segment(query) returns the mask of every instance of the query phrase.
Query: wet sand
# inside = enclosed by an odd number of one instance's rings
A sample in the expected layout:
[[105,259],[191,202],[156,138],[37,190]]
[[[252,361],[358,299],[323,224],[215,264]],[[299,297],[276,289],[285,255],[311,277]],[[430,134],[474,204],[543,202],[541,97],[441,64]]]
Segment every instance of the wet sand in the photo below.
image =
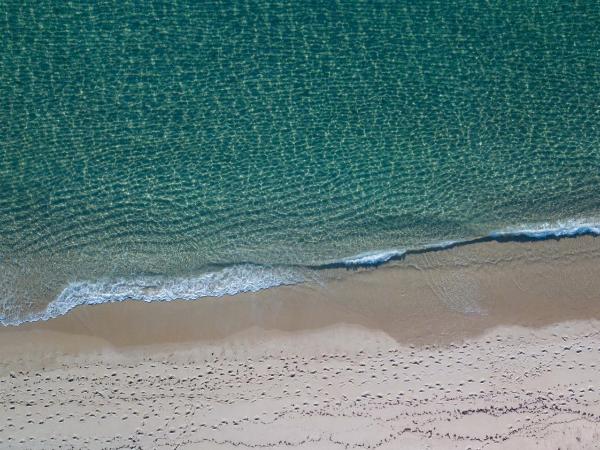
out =
[[409,257],[403,261],[371,271],[327,273],[322,283],[273,289],[257,293],[191,302],[151,303],[131,302],[78,308],[66,316],[46,322],[0,329],[0,408],[6,412],[0,431],[0,448],[190,448],[595,448],[600,439],[600,254],[599,238],[584,237],[531,243],[487,243]]

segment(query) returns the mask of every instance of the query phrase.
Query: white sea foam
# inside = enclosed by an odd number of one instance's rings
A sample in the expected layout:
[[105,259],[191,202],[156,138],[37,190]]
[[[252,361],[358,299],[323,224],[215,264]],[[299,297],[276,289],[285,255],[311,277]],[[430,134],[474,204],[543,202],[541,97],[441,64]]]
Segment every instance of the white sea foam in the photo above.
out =
[[[533,224],[510,227],[489,233],[487,237],[494,239],[501,238],[513,238],[525,237],[535,239],[542,239],[556,237],[573,237],[581,235],[600,235],[600,220],[571,219],[571,220]],[[439,241],[422,247],[403,249],[397,249],[379,250],[362,253],[324,264],[317,267],[361,267],[378,266],[394,259],[400,258],[408,253],[432,250],[442,250],[460,244],[467,244],[472,241],[479,241],[479,239],[467,239],[463,240],[449,240]]]
[[[192,277],[165,278],[161,277],[140,277],[129,279],[109,279],[93,281],[71,282],[43,312],[17,317],[0,314],[0,324],[13,325],[58,317],[78,306],[133,300],[149,302],[156,301],[193,300],[205,297],[216,297],[260,290],[285,285],[298,284],[307,281],[307,274],[313,270],[287,267],[270,267],[248,264],[242,264]],[[493,239],[499,238],[524,237],[535,239],[570,237],[585,235],[600,236],[600,220],[571,219],[572,220],[533,224],[507,228],[491,232],[487,236]],[[416,250],[389,249],[362,253],[316,267],[361,267],[378,266]],[[440,241],[422,249],[426,251],[443,249],[462,242],[469,243],[469,240],[463,241]]]
[[555,237],[572,237],[585,234],[594,235],[600,235],[600,220],[580,219],[571,219],[571,220],[552,222],[553,223],[541,223],[516,227],[512,227],[490,233],[490,237],[495,238],[503,237],[520,236],[536,239],[541,239]]
[[402,256],[406,253],[406,250],[401,250],[391,249],[389,250],[385,250],[363,253],[340,260],[340,265],[349,267],[362,266],[373,266],[382,264],[394,258],[398,258]]
[[[498,238],[525,237],[536,239],[542,239],[556,237],[573,237],[581,235],[596,235],[600,236],[600,220],[584,219],[571,219],[571,220],[541,223],[511,227],[489,233],[488,236],[494,239]],[[349,267],[376,266],[386,263],[392,259],[399,258],[414,251],[441,250],[463,243],[469,243],[471,240],[449,240],[441,241],[425,246],[420,249],[416,248],[397,250],[398,249],[381,250],[362,253],[352,257],[344,258],[335,263],[331,263],[327,265],[336,265]]]
[[0,316],[0,322],[4,325],[17,325],[21,323],[52,319],[65,314],[77,306],[98,304],[134,300],[149,302],[155,301],[194,300],[203,297],[217,297],[245,292],[253,292],[278,286],[296,284],[306,281],[305,272],[288,268],[274,268],[245,264],[228,267],[218,271],[206,273],[193,277],[166,278],[158,277],[142,277],[131,279],[110,279],[94,281],[71,282],[43,312],[29,315],[18,319]]

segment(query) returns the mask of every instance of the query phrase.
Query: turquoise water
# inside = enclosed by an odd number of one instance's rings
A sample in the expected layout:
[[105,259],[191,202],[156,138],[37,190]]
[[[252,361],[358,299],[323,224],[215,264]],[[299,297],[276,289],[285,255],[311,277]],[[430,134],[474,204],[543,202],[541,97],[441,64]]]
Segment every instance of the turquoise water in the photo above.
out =
[[600,12],[597,2],[518,1],[498,2],[302,2],[261,0],[240,2],[1,2],[0,12],[0,322],[11,323],[33,318],[51,301],[58,314],[68,305],[137,298],[150,301],[218,295],[302,281],[308,276],[305,268],[373,253],[401,254],[404,249],[487,235],[493,231],[530,226],[563,229],[600,218]]

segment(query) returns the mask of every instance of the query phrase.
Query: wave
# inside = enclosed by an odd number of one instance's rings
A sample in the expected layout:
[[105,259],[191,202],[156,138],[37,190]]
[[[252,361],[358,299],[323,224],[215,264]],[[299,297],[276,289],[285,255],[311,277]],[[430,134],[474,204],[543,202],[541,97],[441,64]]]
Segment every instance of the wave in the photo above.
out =
[[326,263],[315,265],[309,267],[316,269],[354,268],[365,267],[376,267],[392,260],[402,259],[406,253],[406,250],[402,249],[392,249],[390,250],[385,250],[361,253],[357,255]]
[[582,236],[600,236],[600,221],[594,221],[579,219],[573,219],[568,221],[517,226],[494,231],[486,235],[469,239],[440,241],[420,247],[401,249],[382,250],[367,252],[310,267],[314,269],[354,268],[367,267],[376,267],[394,260],[401,260],[408,255],[439,251],[472,244],[496,241],[500,242],[513,241],[533,241],[556,238],[564,238]]
[[51,319],[65,314],[77,306],[117,302],[132,300],[151,302],[155,301],[194,300],[204,297],[219,297],[246,292],[254,292],[278,286],[298,284],[306,281],[306,274],[301,271],[283,267],[268,267],[249,264],[243,264],[223,268],[219,271],[206,273],[193,277],[166,278],[162,277],[141,277],[129,279],[108,279],[96,281],[71,282],[42,312],[29,314],[19,318],[0,316],[0,323],[4,325],[18,325],[23,323]]
[[494,239],[527,237],[536,240],[551,238],[573,237],[585,235],[600,236],[600,222],[594,221],[588,221],[580,219],[573,219],[568,221],[549,223],[535,224],[531,226],[513,227],[502,230],[492,232],[489,236]]
[[600,221],[574,219],[569,221],[528,225],[507,228],[494,231],[484,236],[469,239],[441,241],[421,247],[402,249],[391,249],[367,252],[321,264],[305,266],[265,266],[249,263],[227,266],[217,271],[204,273],[194,277],[141,277],[129,279],[109,279],[94,281],[71,282],[44,311],[19,317],[0,315],[0,325],[18,325],[22,323],[51,319],[65,314],[77,306],[116,302],[131,300],[150,302],[154,301],[195,300],[204,297],[218,297],[246,292],[254,292],[279,286],[300,284],[315,278],[314,271],[325,269],[352,269],[377,267],[395,260],[400,260],[411,254],[418,254],[441,251],[461,246],[485,242],[530,241],[569,238],[586,235],[593,236],[600,236]]

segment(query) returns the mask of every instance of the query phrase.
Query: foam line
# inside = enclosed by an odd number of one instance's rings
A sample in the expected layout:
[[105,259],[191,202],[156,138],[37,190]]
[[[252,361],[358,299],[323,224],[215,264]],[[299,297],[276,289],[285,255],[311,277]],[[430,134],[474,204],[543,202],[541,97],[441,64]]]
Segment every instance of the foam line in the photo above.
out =
[[246,292],[253,292],[278,286],[302,283],[306,280],[301,272],[290,268],[273,268],[247,264],[227,267],[219,271],[202,274],[196,277],[180,278],[142,277],[130,279],[120,279],[74,282],[69,284],[54,301],[48,304],[43,312],[31,314],[21,318],[0,316],[0,323],[4,325],[18,325],[22,323],[51,319],[65,314],[77,306],[117,302],[128,300],[149,301],[195,300],[204,297],[218,297]]
[[404,259],[407,255],[441,251],[461,246],[485,242],[534,241],[549,239],[573,238],[579,236],[600,236],[600,223],[595,221],[570,220],[570,221],[508,228],[492,232],[485,236],[463,240],[438,242],[421,248],[405,249],[392,249],[362,253],[335,261],[311,266],[286,266],[270,267],[247,263],[225,266],[220,270],[185,278],[140,277],[131,279],[112,279],[93,281],[83,281],[70,283],[55,300],[51,302],[43,312],[30,314],[23,317],[0,315],[0,325],[16,325],[27,322],[51,319],[65,314],[77,306],[116,302],[131,300],[150,302],[154,301],[195,300],[204,297],[217,297],[245,292],[252,292],[284,285],[299,284],[305,282],[308,271],[324,269],[372,267],[377,267],[390,261]]

